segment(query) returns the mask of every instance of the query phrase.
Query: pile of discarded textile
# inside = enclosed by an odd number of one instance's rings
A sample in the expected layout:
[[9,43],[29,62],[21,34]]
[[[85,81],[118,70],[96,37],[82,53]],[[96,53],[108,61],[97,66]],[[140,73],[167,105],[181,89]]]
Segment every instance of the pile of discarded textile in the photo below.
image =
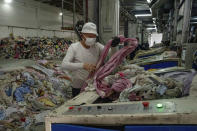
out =
[[176,58],[177,57],[177,53],[174,51],[167,51],[163,52],[161,56],[164,58]]
[[135,56],[134,59],[137,59],[145,55],[147,56],[151,56],[151,54],[153,54],[157,55],[155,54],[160,55],[167,49],[165,47],[161,47],[159,48],[152,48],[149,50],[139,50]]
[[[121,102],[133,101],[150,100],[157,99],[172,98],[176,98],[184,96],[184,92],[185,86],[183,82],[176,79],[164,77],[159,77],[155,75],[150,72],[144,70],[143,68],[136,65],[120,65],[123,60],[126,56],[128,54],[134,50],[136,46],[135,40],[130,38],[131,45],[125,47],[121,49],[115,54],[102,66],[103,63],[108,51],[110,46],[110,41],[105,47],[105,48],[97,65],[97,70],[95,74],[91,74],[87,81],[87,85],[88,84],[84,91],[96,90],[99,95],[103,98],[109,98],[112,100],[117,100]],[[129,39],[121,38],[123,42]]]
[[50,110],[58,107],[66,101],[72,97],[71,94],[70,79],[68,75],[64,72],[58,70],[58,65],[49,62],[45,61],[38,61],[39,64],[34,65],[30,67],[26,67],[25,69],[21,70],[17,70],[9,72],[5,72],[1,71],[0,74],[0,130],[4,130],[8,129],[12,130],[16,129],[20,130],[25,129],[29,129],[36,125],[42,125],[44,121],[44,116],[48,114]]
[[15,38],[6,38],[1,40],[0,43],[0,53],[1,57],[6,58],[12,58],[31,59],[60,59],[64,57],[69,46],[72,42],[69,40],[64,39],[60,38],[26,38],[26,39],[19,37]]
[[178,98],[183,96],[183,92],[184,86],[182,82],[174,80],[175,79],[163,78],[159,77],[147,71],[144,71],[144,69],[135,65],[128,65],[121,68],[125,69],[121,71],[125,76],[132,84],[133,85],[128,88],[124,88],[124,90],[120,93],[119,97],[119,101],[121,102],[132,101],[151,100],[156,99]]
[[161,54],[160,54],[152,56],[141,58],[139,58],[129,61],[129,63],[134,64],[135,63],[148,62],[158,60],[159,61],[160,60],[172,58],[177,58],[177,53],[174,51],[165,51]]

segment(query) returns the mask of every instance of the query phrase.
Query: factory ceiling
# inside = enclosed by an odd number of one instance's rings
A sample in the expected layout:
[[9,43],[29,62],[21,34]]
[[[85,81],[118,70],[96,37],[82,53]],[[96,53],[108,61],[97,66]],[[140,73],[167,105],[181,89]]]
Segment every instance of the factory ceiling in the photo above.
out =
[[[122,7],[126,9],[130,14],[134,15],[136,14],[149,13],[151,14],[148,3],[147,4],[147,0],[120,0],[121,6]],[[62,7],[62,0],[34,0],[37,1],[54,6],[60,8]],[[76,12],[82,15],[83,15],[83,0],[76,0]],[[64,0],[64,9],[71,11],[73,11],[73,0]],[[139,17],[141,18],[137,18],[143,21],[143,23],[147,24],[151,24],[153,23],[152,18],[153,17]]]
[[[122,7],[126,9],[130,14],[134,15],[147,14],[151,14],[147,0],[120,0],[121,6]],[[140,16],[142,17],[137,17],[137,19],[142,20],[143,23],[146,24],[153,24],[152,16]]]
[[149,6],[148,5],[147,0],[121,0],[121,5],[128,9],[130,9],[130,11],[138,11],[149,10]]
[[[62,6],[62,0],[34,0],[37,1],[51,5],[56,7],[61,8]],[[81,15],[83,15],[83,0],[74,0],[77,2],[75,4],[76,8],[76,12],[80,14]],[[73,0],[64,0],[64,9],[71,11],[73,11]]]

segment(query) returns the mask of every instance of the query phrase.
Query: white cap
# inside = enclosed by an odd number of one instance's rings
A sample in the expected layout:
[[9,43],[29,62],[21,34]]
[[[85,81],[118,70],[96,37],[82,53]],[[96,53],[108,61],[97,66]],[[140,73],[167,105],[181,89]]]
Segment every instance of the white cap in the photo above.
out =
[[96,25],[94,23],[90,22],[89,22],[85,24],[84,25],[81,32],[84,33],[91,33],[96,35],[97,36],[98,36],[97,29]]

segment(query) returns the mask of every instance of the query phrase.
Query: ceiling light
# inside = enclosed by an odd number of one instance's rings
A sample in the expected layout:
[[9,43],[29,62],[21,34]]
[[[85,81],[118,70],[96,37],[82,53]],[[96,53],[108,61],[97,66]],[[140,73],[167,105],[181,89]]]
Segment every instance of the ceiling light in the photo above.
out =
[[13,1],[11,0],[4,0],[5,3],[11,3]]
[[152,0],[147,0],[148,3],[151,3]]
[[197,19],[197,17],[193,17],[190,19],[195,20]]
[[135,17],[141,17],[152,16],[152,14],[136,14]]
[[58,14],[61,16],[64,14],[61,12]]
[[155,28],[145,28],[148,30],[153,30],[157,28]]
[[190,22],[190,24],[197,24],[197,22]]

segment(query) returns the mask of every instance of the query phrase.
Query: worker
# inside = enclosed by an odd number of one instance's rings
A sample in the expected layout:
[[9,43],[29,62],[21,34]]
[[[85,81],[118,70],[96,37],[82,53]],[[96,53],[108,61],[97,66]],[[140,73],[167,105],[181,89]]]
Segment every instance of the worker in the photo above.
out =
[[[69,70],[67,71],[72,71],[72,93],[73,97],[74,97],[79,94],[82,86],[84,85],[89,73],[94,72],[96,68],[96,64],[100,56],[102,51],[104,48],[104,46],[98,42],[96,42],[96,37],[98,36],[97,29],[96,25],[94,23],[88,22],[83,27],[81,32],[81,36],[82,40],[78,42],[71,44],[72,45],[68,48],[67,53],[62,63],[62,69]],[[116,47],[119,43],[119,38],[118,40],[116,36],[113,41],[112,43],[112,47]],[[113,54],[116,50],[116,48],[111,48],[111,54]]]

